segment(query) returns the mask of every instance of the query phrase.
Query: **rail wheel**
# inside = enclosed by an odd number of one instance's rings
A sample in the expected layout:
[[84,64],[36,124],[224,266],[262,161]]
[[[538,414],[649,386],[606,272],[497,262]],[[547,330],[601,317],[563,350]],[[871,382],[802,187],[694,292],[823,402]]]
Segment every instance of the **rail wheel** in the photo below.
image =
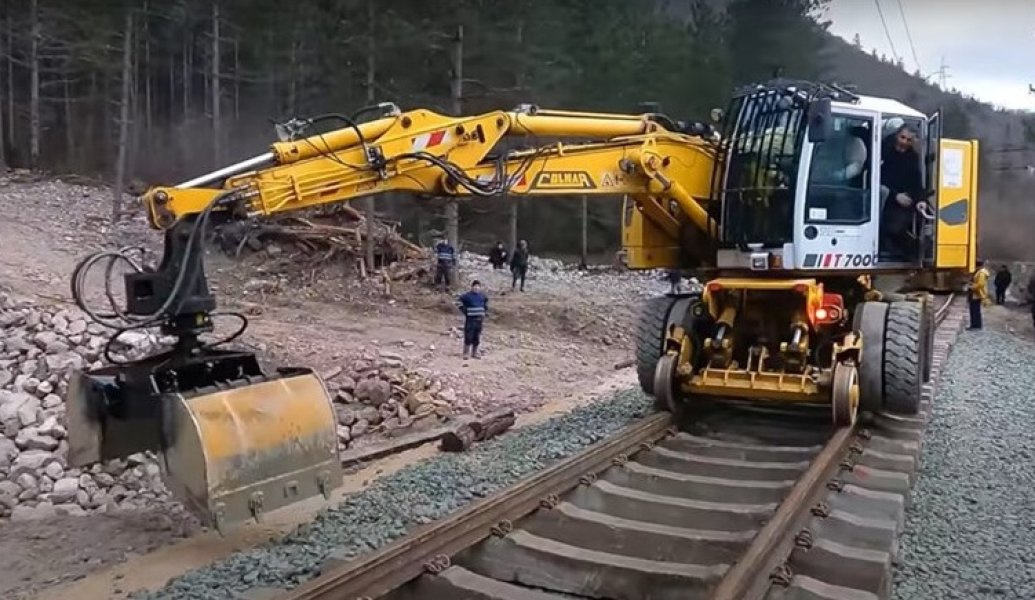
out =
[[834,367],[831,399],[833,423],[839,427],[855,425],[859,407],[860,395],[860,389],[858,371],[855,365],[847,363],[839,363]]
[[860,363],[857,370],[860,386],[860,410],[875,413],[884,409],[884,372],[885,330],[888,305],[882,302],[864,302],[857,308],[853,321],[853,329],[861,333],[863,349]]
[[667,354],[658,360],[654,375],[653,384],[655,404],[659,409],[668,411],[675,415],[681,414],[682,406],[676,378],[678,359],[676,354]]
[[923,356],[923,344],[921,339],[922,323],[922,310],[920,302],[892,302],[888,309],[884,345],[884,406],[892,412],[910,415],[917,414],[920,408]]
[[[653,395],[656,368],[662,353],[669,325],[680,322],[691,302],[691,297],[681,297],[661,296],[648,299],[640,314],[636,332],[636,362],[637,376],[642,390],[649,395]],[[669,409],[656,399],[655,404],[657,408],[664,410]]]

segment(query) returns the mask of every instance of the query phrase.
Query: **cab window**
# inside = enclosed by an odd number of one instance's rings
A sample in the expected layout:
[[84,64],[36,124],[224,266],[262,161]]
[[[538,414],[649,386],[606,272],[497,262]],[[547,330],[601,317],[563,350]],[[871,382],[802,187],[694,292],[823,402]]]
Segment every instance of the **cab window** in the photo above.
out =
[[805,221],[809,223],[854,224],[864,223],[870,220],[870,175],[872,171],[872,119],[845,115],[834,115],[831,134],[825,141],[814,144],[806,194]]

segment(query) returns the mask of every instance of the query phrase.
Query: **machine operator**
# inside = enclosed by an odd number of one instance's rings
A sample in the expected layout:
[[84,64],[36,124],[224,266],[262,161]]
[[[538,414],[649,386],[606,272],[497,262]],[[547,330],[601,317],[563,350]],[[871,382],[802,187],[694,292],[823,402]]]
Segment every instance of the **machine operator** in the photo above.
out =
[[883,145],[880,177],[882,210],[880,228],[880,252],[907,259],[915,253],[915,241],[911,236],[914,211],[926,209],[920,157],[915,148],[916,132],[900,118],[891,118],[885,125],[885,130],[893,132]]

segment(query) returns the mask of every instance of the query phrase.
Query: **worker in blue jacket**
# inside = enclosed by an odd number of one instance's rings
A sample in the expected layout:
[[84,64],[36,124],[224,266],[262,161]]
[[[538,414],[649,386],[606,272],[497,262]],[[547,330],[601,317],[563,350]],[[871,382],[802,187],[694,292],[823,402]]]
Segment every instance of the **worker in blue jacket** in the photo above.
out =
[[445,239],[440,239],[434,248],[436,261],[435,285],[445,284],[443,290],[448,289],[452,284],[452,270],[456,262],[456,255],[455,250],[451,244]]
[[465,360],[471,357],[479,359],[478,349],[480,342],[480,337],[484,320],[487,314],[488,299],[481,291],[481,283],[476,280],[472,282],[470,290],[459,297],[459,308],[465,317],[464,330],[464,345],[463,356]]

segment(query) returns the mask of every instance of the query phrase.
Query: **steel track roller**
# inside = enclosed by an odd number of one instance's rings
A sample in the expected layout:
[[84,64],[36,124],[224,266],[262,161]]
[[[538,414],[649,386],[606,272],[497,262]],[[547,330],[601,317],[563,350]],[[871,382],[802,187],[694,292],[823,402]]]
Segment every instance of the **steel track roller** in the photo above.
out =
[[664,410],[667,410],[675,415],[681,414],[682,406],[676,378],[677,377],[678,355],[669,353],[658,360],[654,375],[653,386],[656,404]]
[[832,418],[835,426],[841,427],[854,425],[858,414],[860,394],[858,371],[855,365],[850,363],[839,363],[834,367],[831,391]]

